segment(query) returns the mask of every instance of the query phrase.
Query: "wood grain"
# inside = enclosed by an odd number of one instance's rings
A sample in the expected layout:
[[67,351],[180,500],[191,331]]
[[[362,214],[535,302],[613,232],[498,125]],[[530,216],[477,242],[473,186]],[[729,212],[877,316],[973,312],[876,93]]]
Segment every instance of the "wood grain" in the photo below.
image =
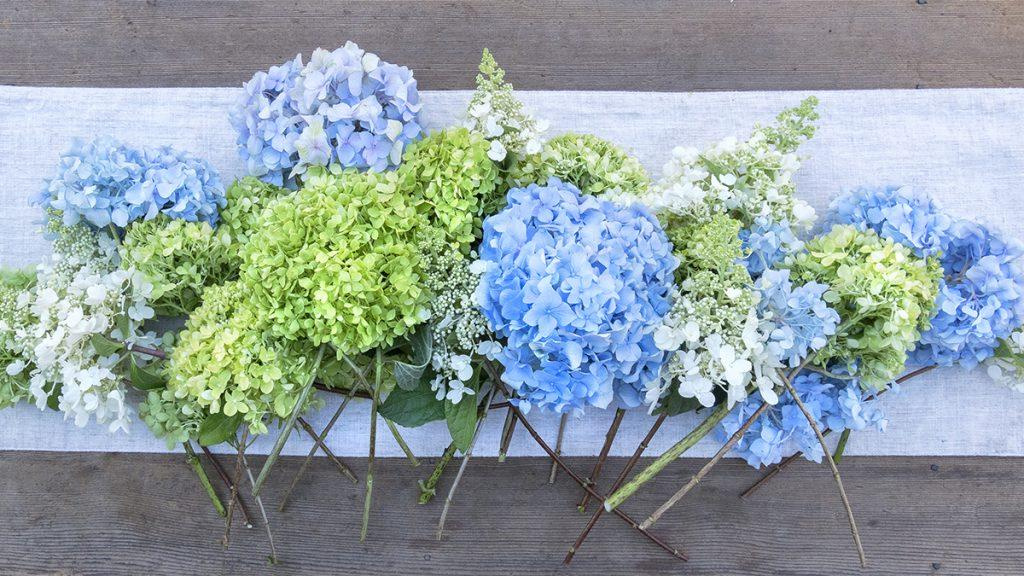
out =
[[[182,457],[166,455],[3,453],[0,464],[0,574],[150,575],[361,574],[480,575],[614,574],[769,575],[810,576],[863,574],[882,575],[1020,575],[1024,566],[1024,460],[992,458],[844,458],[843,474],[861,525],[870,565],[860,572],[840,504],[827,469],[803,461],[747,503],[735,496],[758,475],[743,463],[728,460],[653,529],[691,555],[686,566],[666,556],[619,522],[606,517],[568,569],[559,562],[586,519],[574,511],[579,492],[562,475],[554,486],[547,485],[548,460],[540,459],[473,459],[450,515],[446,542],[435,541],[434,532],[441,502],[418,506],[416,480],[429,474],[430,461],[415,470],[399,459],[380,462],[369,541],[357,542],[362,489],[342,479],[328,461],[317,459],[285,514],[276,513],[276,502],[300,461],[287,457],[265,490],[281,562],[269,567],[263,530],[235,527],[231,549],[221,550],[222,525]],[[684,458],[625,507],[642,518],[692,474],[702,462]],[[613,477],[625,459],[609,460],[607,474]],[[588,470],[592,459],[569,459],[577,469]],[[452,479],[449,473],[440,485],[443,490]]]
[[332,2],[263,0],[243,2],[87,1],[5,2],[0,7],[0,83],[81,86],[235,86],[250,78],[252,73],[319,46],[336,47],[350,39],[392,61],[411,66],[425,89],[471,88],[481,48],[491,47],[518,87],[526,89],[639,90],[649,91],[983,87],[1024,86],[1024,3],[1019,0],[866,0],[848,1],[708,0],[700,1],[652,0],[636,2],[569,0],[550,1],[442,1]]

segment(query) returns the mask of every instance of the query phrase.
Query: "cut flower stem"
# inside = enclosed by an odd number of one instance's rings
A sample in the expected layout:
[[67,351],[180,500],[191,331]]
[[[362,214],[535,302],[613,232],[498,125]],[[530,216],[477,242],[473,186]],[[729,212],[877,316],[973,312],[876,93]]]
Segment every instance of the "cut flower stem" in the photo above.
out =
[[[638,446],[613,484],[609,492],[613,492],[621,486],[636,465],[652,439],[668,417],[666,413],[661,413]],[[569,564],[600,519],[606,511],[603,506],[598,506],[594,513],[564,558],[564,564]],[[586,494],[590,496],[590,492],[585,489]]]
[[445,469],[452,459],[456,451],[455,442],[451,442],[440,457],[431,474],[425,482],[421,480],[420,485],[421,493],[419,499],[419,504],[424,505],[428,503],[436,494],[436,487]]
[[192,447],[190,442],[186,440],[183,444],[186,455],[186,460],[196,474],[207,495],[211,501],[218,514],[222,517],[226,517],[227,513],[223,503],[222,503],[205,471],[199,458]]
[[369,446],[363,516],[359,541],[365,541],[367,535],[372,499],[373,484],[374,480],[373,476],[375,460],[376,444],[377,416],[379,404],[379,397],[383,374],[383,365],[382,350],[378,348],[375,354],[375,378],[370,415]]
[[682,439],[670,448],[623,486],[611,494],[604,504],[606,510],[613,510],[634,494],[641,487],[664,469],[668,465],[706,436],[727,416],[730,411],[726,404],[721,404],[712,410],[711,414],[700,424]]
[[736,444],[749,429],[757,419],[761,417],[772,405],[763,403],[728,440],[710,460],[695,474],[691,477],[690,481],[664,503],[640,525],[644,528],[648,528],[658,521],[660,517],[695,487],[711,470]]
[[[626,411],[622,408],[617,408],[611,424],[606,434],[605,441],[599,454],[598,459],[590,475],[587,479],[589,486],[594,487],[609,453],[621,423]],[[584,513],[589,502],[590,496],[585,491],[578,506],[578,510],[582,513]]]

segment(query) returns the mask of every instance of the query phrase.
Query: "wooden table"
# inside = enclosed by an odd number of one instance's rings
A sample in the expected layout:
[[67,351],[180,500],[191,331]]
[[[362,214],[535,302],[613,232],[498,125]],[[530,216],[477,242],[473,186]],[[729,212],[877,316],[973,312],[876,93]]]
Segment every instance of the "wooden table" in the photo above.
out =
[[[653,529],[691,554],[687,565],[666,557],[619,522],[604,520],[569,569],[559,562],[585,520],[574,510],[578,489],[563,476],[549,487],[545,459],[473,460],[451,513],[445,542],[432,537],[440,505],[417,506],[415,481],[429,473],[430,460],[417,470],[396,459],[380,465],[369,541],[357,543],[361,490],[341,481],[329,463],[319,458],[288,511],[270,515],[282,562],[269,567],[263,531],[235,528],[230,550],[220,549],[221,524],[180,455],[0,453],[0,574],[446,574],[554,574],[847,575],[1018,575],[1024,572],[1024,460],[1017,458],[847,458],[843,464],[844,478],[859,519],[871,566],[860,571],[828,469],[802,461],[748,502],[735,496],[759,475],[742,463],[727,461]],[[8,2],[0,6],[0,84],[87,86],[233,86],[296,53],[353,40],[387,59],[413,67],[423,89],[470,89],[481,47],[492,48],[518,88],[646,91],[988,87],[1024,87],[1024,2],[982,0],[614,2],[299,2],[149,2]],[[702,464],[696,460],[682,460],[625,507],[639,516],[655,508]],[[282,493],[299,461],[285,458],[267,488],[269,503]],[[570,464],[588,471],[593,459],[573,458]],[[624,461],[611,460],[604,475],[612,477]]]

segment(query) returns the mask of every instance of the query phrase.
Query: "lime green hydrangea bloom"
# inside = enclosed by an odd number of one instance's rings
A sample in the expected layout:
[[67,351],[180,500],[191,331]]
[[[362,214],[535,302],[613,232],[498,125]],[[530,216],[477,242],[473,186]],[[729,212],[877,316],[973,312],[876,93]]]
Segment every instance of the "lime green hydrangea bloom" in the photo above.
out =
[[35,275],[27,272],[0,270],[0,408],[5,408],[31,396],[29,389],[29,374],[33,371],[30,363],[24,356],[18,341],[18,332],[24,330],[34,322],[28,304],[26,290],[35,282]]
[[880,389],[889,383],[904,369],[908,351],[912,350],[922,331],[928,328],[942,271],[936,259],[919,259],[908,248],[877,236],[873,231],[861,232],[850,226],[835,226],[829,233],[809,241],[805,251],[788,258],[785,264],[791,271],[795,282],[817,281],[831,286],[824,298],[839,314],[842,320],[837,332],[817,354],[814,362],[825,367],[836,363],[857,374],[865,387]]
[[626,195],[640,195],[650,185],[650,179],[639,161],[611,142],[593,135],[568,133],[549,140],[540,153],[526,156],[510,170],[510,179],[516,186],[524,186],[534,183],[542,184],[553,176],[577,186],[582,192],[595,195],[613,191]]
[[209,286],[218,285],[236,275],[236,268],[230,264],[229,238],[205,222],[190,222],[160,216],[156,219],[136,222],[129,226],[120,248],[121,266],[125,269],[134,269],[142,273],[153,286],[150,304],[159,315],[185,315],[199,306],[204,289]]
[[227,206],[220,211],[220,221],[217,231],[225,236],[231,246],[230,255],[233,265],[237,268],[241,263],[241,247],[245,245],[255,229],[262,211],[275,199],[292,193],[292,191],[260,180],[254,177],[245,177],[234,182],[226,191]]
[[191,397],[178,398],[174,390],[165,388],[149,391],[146,397],[139,403],[138,412],[140,417],[156,437],[164,439],[169,449],[190,440],[197,440],[200,426],[207,415],[206,411]]
[[758,300],[751,289],[752,281],[747,269],[739,262],[744,252],[738,235],[741,225],[739,221],[719,212],[706,221],[674,215],[664,216],[665,230],[674,247],[674,253],[680,261],[676,274],[680,297],[675,304],[681,318],[696,322],[702,334],[719,334],[725,343],[741,348],[744,330],[751,312]]
[[398,170],[398,177],[403,192],[412,196],[418,204],[418,210],[428,219],[430,224],[444,231],[446,241],[465,254],[479,236],[483,217],[499,209],[503,199],[498,193],[499,169],[488,156],[490,144],[482,135],[464,128],[447,128],[410,145]]
[[292,340],[308,339],[317,345],[329,343],[341,354],[357,353],[391,343],[428,317],[428,292],[425,288],[417,237],[426,225],[413,200],[399,190],[396,174],[348,171],[332,173],[314,168],[307,175],[305,186],[293,195],[273,203],[264,212],[257,229],[243,250],[242,288],[251,295],[257,315],[278,336]]
[[743,267],[739,262],[744,253],[739,233],[743,223],[725,214],[718,213],[705,220],[670,214],[662,215],[663,227],[674,248],[674,254],[680,259],[680,265],[677,270],[677,276],[681,281],[692,269],[723,270],[734,266]]
[[[247,288],[234,281],[221,286],[211,287],[205,291],[202,305],[192,313],[170,356],[167,388],[176,399],[188,401],[210,413],[222,413],[228,417],[241,413],[253,432],[259,435],[266,432],[265,416],[286,418],[293,410],[298,392],[308,380],[313,367],[315,348],[305,340],[291,340],[275,337],[259,319],[246,299]],[[170,429],[179,425],[163,424]]]

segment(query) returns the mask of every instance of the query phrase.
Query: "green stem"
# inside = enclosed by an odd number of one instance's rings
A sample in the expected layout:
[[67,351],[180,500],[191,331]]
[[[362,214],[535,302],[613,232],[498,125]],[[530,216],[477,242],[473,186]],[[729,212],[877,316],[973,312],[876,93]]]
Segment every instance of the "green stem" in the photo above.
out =
[[216,510],[221,517],[226,517],[226,510],[203,467],[201,462],[188,440],[183,445],[187,455],[186,459],[198,477],[201,484]]
[[253,497],[258,496],[262,487],[272,468],[279,456],[300,414],[305,406],[313,387],[317,372],[321,363],[327,344],[320,345],[308,379],[301,391],[294,407],[285,424],[253,485]]
[[[389,420],[385,419],[385,422],[395,440],[403,451],[411,466],[418,467],[420,463],[402,436],[395,424]],[[353,371],[357,380],[357,384],[372,395],[375,393],[375,389],[379,388],[379,383],[376,387],[372,387],[366,379],[364,371],[353,361],[346,354],[343,359]]]
[[412,467],[417,467],[421,464],[402,436],[397,427],[391,420],[384,418],[385,424],[386,424],[395,440],[404,453],[409,462]]
[[504,421],[499,448],[498,461],[500,463],[505,461],[513,435],[516,421],[515,413],[510,404]]
[[671,447],[632,479],[609,496],[604,504],[605,509],[610,511],[614,509],[631,496],[642,486],[663,470],[670,463],[676,460],[685,452],[710,433],[729,414],[730,410],[724,403],[715,408],[705,420],[681,440]]
[[832,456],[833,462],[838,465],[840,462],[844,453],[851,431],[850,429],[844,429],[840,436],[838,443]]
[[369,517],[371,509],[372,493],[374,480],[373,473],[375,460],[377,415],[379,403],[379,398],[382,379],[383,367],[382,351],[379,347],[376,351],[375,368],[375,384],[372,391],[371,417],[369,435],[369,447],[364,506],[360,536],[360,542],[365,541],[368,530]]
[[420,484],[421,494],[419,498],[419,504],[424,505],[428,503],[436,494],[436,487],[445,469],[452,459],[456,451],[455,442],[451,442],[443,453],[434,468],[431,474],[425,482],[421,481]]

